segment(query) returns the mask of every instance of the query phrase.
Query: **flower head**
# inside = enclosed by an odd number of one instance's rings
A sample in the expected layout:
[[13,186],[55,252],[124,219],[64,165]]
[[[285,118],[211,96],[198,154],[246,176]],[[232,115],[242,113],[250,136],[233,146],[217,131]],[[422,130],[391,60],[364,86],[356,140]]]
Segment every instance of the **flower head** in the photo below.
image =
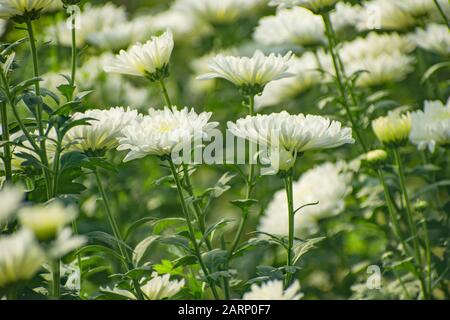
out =
[[141,286],[141,289],[145,296],[149,300],[160,300],[167,299],[172,297],[176,294],[184,287],[185,283],[184,279],[180,280],[170,280],[170,275],[166,274],[160,277],[156,272],[152,272],[152,279],[148,281],[145,285]]
[[412,124],[410,138],[411,142],[417,145],[420,150],[427,148],[433,153],[437,145],[450,145],[450,98],[445,105],[439,101],[425,101],[424,111],[421,110],[411,113]]
[[120,136],[122,130],[127,126],[140,118],[136,110],[125,109],[122,107],[116,107],[106,110],[90,110],[83,113],[77,113],[72,116],[73,121],[88,119],[89,124],[77,126],[70,130],[65,137],[65,143],[69,145],[68,150],[75,150],[87,153],[99,153],[116,148],[118,144],[117,138]]
[[335,5],[339,0],[271,0],[270,5],[275,5],[283,7],[300,6],[310,10],[315,13],[318,14],[323,12],[327,12],[333,9]]
[[406,114],[402,115],[396,112],[391,112],[385,117],[380,117],[372,122],[372,127],[375,134],[380,141],[382,143],[387,146],[392,147],[398,146],[402,145],[408,141],[408,137],[410,133],[412,123],[411,118],[411,114]]
[[425,50],[437,53],[446,56],[450,56],[450,32],[447,26],[433,23],[427,25],[425,29],[417,29],[415,33],[411,37],[417,46]]
[[231,82],[242,89],[252,91],[251,93],[255,95],[263,91],[264,86],[271,81],[293,76],[286,72],[288,68],[288,63],[292,56],[291,51],[284,56],[272,54],[266,56],[258,49],[251,58],[246,57],[224,56],[220,54],[211,60],[209,64],[209,68],[211,72],[197,78],[201,80],[206,80],[216,78],[222,78]]
[[19,212],[19,219],[22,225],[33,231],[39,240],[46,241],[55,237],[58,233],[61,230],[69,223],[77,217],[77,213],[75,209],[71,207],[65,207],[60,203],[55,201],[47,205],[38,205],[30,207],[24,207]]
[[269,281],[260,285],[254,284],[251,287],[251,291],[244,294],[243,300],[300,300],[304,295],[298,291],[300,291],[300,285],[298,281],[296,281],[288,288],[284,290],[283,282],[279,280],[272,280],[274,281]]
[[120,52],[112,63],[104,68],[105,71],[115,73],[131,75],[149,78],[152,81],[160,80],[168,76],[168,65],[174,46],[173,37],[171,31],[167,31],[159,37],[154,37],[144,44],[138,43],[136,44],[126,51],[122,50]]
[[35,239],[32,232],[26,229],[22,229],[12,235],[0,237],[0,288],[1,288],[19,281],[27,280],[33,277],[38,270],[45,259],[45,254],[44,252]]
[[8,19],[11,18],[22,18],[25,16],[32,19],[37,19],[41,11],[46,8],[51,6],[55,0],[0,0],[0,18]]
[[211,130],[212,130],[219,124],[209,121],[212,114],[205,112],[197,114],[194,109],[189,110],[186,106],[184,109],[178,110],[175,106],[171,108],[166,107],[162,110],[150,109],[148,116],[144,116],[141,121],[137,121],[124,128],[119,139],[119,145],[118,150],[128,150],[128,153],[124,161],[129,161],[151,155],[162,156],[169,156],[179,147],[189,142],[196,142],[198,138],[202,139],[208,137]]
[[17,209],[18,209],[23,198],[23,192],[16,188],[6,185],[0,192],[0,204],[1,202],[0,211],[0,229],[2,224],[2,223],[6,222]]
[[[364,9],[361,15],[361,22],[358,28],[362,30],[372,29],[395,30],[405,30],[412,27],[416,24],[416,20],[413,15],[400,4],[403,1],[381,0],[372,0],[364,3]],[[411,5],[408,0],[407,6]]]

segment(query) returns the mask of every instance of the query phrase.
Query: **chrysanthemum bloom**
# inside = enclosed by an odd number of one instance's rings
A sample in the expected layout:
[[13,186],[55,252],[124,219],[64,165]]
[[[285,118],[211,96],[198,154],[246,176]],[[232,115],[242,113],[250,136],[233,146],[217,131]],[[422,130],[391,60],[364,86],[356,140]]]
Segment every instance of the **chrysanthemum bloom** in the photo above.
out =
[[375,134],[381,143],[389,147],[397,147],[403,145],[408,141],[408,137],[410,133],[412,124],[411,115],[409,113],[402,115],[396,112],[389,112],[387,116],[378,118],[372,122],[372,127]]
[[[334,164],[328,162],[315,167],[304,173],[298,181],[293,183],[293,190],[294,208],[298,208],[305,205],[317,203],[317,204],[302,208],[295,216],[294,224],[295,236],[302,238],[308,237],[317,232],[320,220],[329,217],[335,216],[342,212],[345,208],[345,198],[351,191],[351,184],[352,174],[346,170],[344,163],[340,163]],[[271,234],[281,236],[288,236],[288,207],[285,189],[276,192],[272,200],[269,204],[260,222],[258,230]],[[320,189],[316,187],[320,185]]]
[[417,29],[415,33],[411,37],[417,46],[425,50],[433,52],[445,56],[450,56],[450,31],[446,25],[441,25],[432,23],[427,25],[425,29]]
[[284,56],[272,54],[265,56],[261,51],[257,50],[251,58],[247,57],[239,57],[218,55],[210,61],[209,68],[211,72],[197,77],[201,80],[207,80],[217,78],[222,78],[231,82],[243,90],[244,94],[252,95],[256,95],[262,92],[265,85],[271,81],[280,79],[292,76],[292,74],[286,72],[288,68],[288,63],[292,56],[291,51]]
[[212,130],[217,127],[218,123],[209,121],[212,114],[205,112],[197,114],[194,109],[189,110],[186,106],[184,109],[178,110],[175,106],[171,108],[166,107],[162,110],[149,109],[149,116],[144,116],[141,121],[132,123],[122,130],[118,150],[128,150],[128,154],[123,161],[129,161],[151,155],[162,157],[167,156],[171,156],[173,152],[186,143],[195,142],[199,139],[207,138]]
[[[235,123],[228,121],[228,129],[237,137],[248,140],[256,144],[267,147],[271,151],[278,152],[282,150],[286,151],[292,155],[293,159],[299,154],[309,150],[326,149],[338,147],[348,143],[354,143],[355,141],[352,137],[352,128],[342,127],[340,122],[330,120],[320,116],[298,114],[300,115],[291,115],[285,111],[268,115],[246,116],[246,118],[240,119]],[[284,172],[294,165],[295,161],[289,160],[289,166],[283,163],[274,163],[272,158],[271,160],[274,170],[281,167]],[[282,158],[288,159],[285,155]]]
[[30,230],[23,229],[11,235],[0,237],[0,289],[20,281],[28,280],[34,276],[39,269],[41,265],[45,260],[45,253],[39,245]]
[[450,99],[445,106],[441,101],[425,101],[424,111],[421,110],[411,113],[412,122],[412,126],[410,135],[410,139],[412,143],[416,144],[419,149],[423,150],[428,147],[431,152],[434,152],[436,146],[450,146]]
[[270,5],[275,5],[285,7],[300,6],[310,10],[315,13],[318,14],[329,11],[333,9],[335,5],[339,0],[271,0]]
[[0,204],[1,202],[0,211],[0,229],[2,224],[2,223],[6,222],[11,216],[19,207],[22,199],[23,199],[23,193],[18,189],[14,187],[7,186],[0,190]]
[[55,0],[0,0],[0,18],[10,19],[8,18],[19,19],[21,23],[24,18],[33,20],[39,18],[40,12],[44,9],[51,6]]
[[245,15],[250,14],[255,7],[261,4],[261,0],[222,0],[218,1],[212,0],[177,0],[173,7],[178,10],[183,11],[187,14],[194,15],[212,24],[218,25],[223,24],[230,23]]
[[75,127],[69,131],[65,137],[64,142],[69,150],[74,150],[83,152],[90,155],[101,155],[108,150],[115,149],[118,145],[117,139],[120,135],[122,130],[131,123],[138,121],[141,117],[136,110],[126,109],[122,107],[117,107],[106,110],[90,110],[83,113],[75,113],[72,118],[74,121],[84,119],[88,119],[89,124]]
[[300,7],[296,7],[291,9],[283,9],[278,11],[275,16],[269,16],[261,18],[253,36],[256,41],[265,45],[296,44],[305,47],[312,46],[316,46],[324,43],[326,39],[324,29],[324,25],[322,19],[308,10]]
[[180,280],[170,280],[170,275],[166,274],[160,277],[156,272],[152,272],[152,279],[148,281],[145,285],[141,286],[141,289],[146,299],[151,300],[159,300],[171,298],[175,295],[184,287],[185,283],[184,279]]
[[22,225],[33,231],[39,240],[46,241],[54,238],[63,228],[77,217],[77,213],[75,209],[71,207],[65,207],[60,203],[55,201],[47,205],[39,205],[27,207],[23,207],[18,213],[19,219]]
[[148,78],[152,81],[159,81],[169,76],[169,62],[174,46],[173,37],[171,31],[167,31],[159,37],[154,37],[144,44],[138,43],[133,46],[127,51],[122,50],[116,58],[111,65],[105,66],[104,70],[108,72],[131,75]]
[[[405,30],[412,27],[416,24],[416,20],[412,14],[406,10],[400,4],[401,1],[383,0],[372,0],[364,3],[364,9],[362,13],[361,22],[358,29],[365,30],[375,29],[394,30]],[[409,0],[407,5],[409,6]]]
[[274,281],[269,281],[260,285],[254,283],[251,287],[251,291],[244,294],[243,300],[299,300],[303,297],[303,293],[299,292],[300,290],[300,285],[298,281],[295,281],[290,287],[285,290],[284,287],[283,282],[279,280],[272,280]]
[[330,13],[330,16],[333,28],[337,31],[339,31],[348,27],[356,27],[360,23],[361,19],[361,15],[362,7],[359,5],[353,5],[348,3],[342,2],[337,2],[335,10]]

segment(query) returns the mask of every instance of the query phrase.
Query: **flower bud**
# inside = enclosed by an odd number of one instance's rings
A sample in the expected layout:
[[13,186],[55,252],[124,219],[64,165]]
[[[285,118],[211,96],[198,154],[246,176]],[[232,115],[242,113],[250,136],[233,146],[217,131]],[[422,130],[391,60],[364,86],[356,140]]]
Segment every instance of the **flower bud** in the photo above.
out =
[[374,150],[370,151],[364,155],[365,160],[371,165],[375,166],[379,166],[385,163],[388,155],[386,151],[381,149],[376,149],[378,150]]
[[398,147],[404,145],[408,140],[411,129],[411,123],[412,125],[411,116],[409,113],[402,115],[397,113],[391,112],[385,117],[381,117],[377,119],[372,122],[372,127],[375,134],[381,143],[389,147]]

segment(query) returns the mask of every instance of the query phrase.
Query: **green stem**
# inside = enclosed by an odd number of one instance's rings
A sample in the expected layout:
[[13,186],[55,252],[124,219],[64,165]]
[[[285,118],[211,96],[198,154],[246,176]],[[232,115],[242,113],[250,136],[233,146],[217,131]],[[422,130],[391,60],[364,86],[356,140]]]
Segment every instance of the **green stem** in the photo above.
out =
[[350,103],[348,99],[348,94],[346,88],[344,77],[342,73],[340,59],[335,47],[335,35],[330,18],[329,13],[323,13],[322,16],[328,41],[329,49],[332,60],[336,75],[336,82],[340,93],[342,97],[342,101],[348,118],[351,123],[354,130],[357,136],[358,140],[365,152],[369,151],[368,150],[367,146],[359,129],[357,121],[355,120],[351,110]]
[[[294,222],[295,216],[293,198],[293,181],[292,174],[288,174],[284,179],[285,188],[286,192],[288,207],[288,225],[289,223],[288,238],[287,258],[286,265],[287,267],[291,267],[293,264],[293,257],[294,235]],[[288,272],[286,274],[285,285],[287,288],[291,284],[292,278],[292,273]]]
[[52,294],[54,298],[59,299],[60,295],[60,263],[59,259],[57,259],[52,262]]
[[11,163],[12,159],[11,147],[9,143],[10,137],[9,130],[9,126],[7,116],[6,103],[2,102],[0,104],[0,114],[2,129],[2,141],[5,143],[3,147],[3,158],[5,173],[6,182],[12,182],[12,167]]
[[431,259],[431,248],[428,229],[428,223],[427,223],[425,215],[423,215],[423,231],[425,236],[425,240],[426,256],[427,270],[428,298],[432,299],[431,298],[432,294],[432,280]]
[[444,11],[438,1],[439,0],[433,0],[442,18],[444,22],[450,30],[450,23]]
[[194,228],[190,219],[188,207],[186,203],[184,195],[182,186],[178,172],[172,160],[170,158],[168,161],[171,172],[174,178],[176,184],[180,202],[182,207],[182,209],[188,228],[190,240],[191,240],[196,256],[201,268],[202,269],[209,284],[213,294],[216,300],[219,300],[219,296],[217,292],[216,288],[214,284],[209,277],[209,271],[204,263],[201,255],[200,248],[196,240]]
[[419,278],[421,285],[422,290],[425,300],[428,297],[421,269],[422,265],[422,261],[419,244],[416,226],[413,219],[413,213],[406,186],[406,182],[403,164],[398,147],[393,150],[396,163],[398,176],[401,190],[407,215],[407,219],[413,243],[414,252],[415,252],[416,261],[419,267]]
[[168,107],[171,107],[172,105],[172,103],[167,90],[165,83],[163,79],[160,79],[159,81],[161,88],[162,91],[164,96],[165,101]]
[[[106,213],[108,218],[111,229],[118,245],[119,250],[121,254],[127,262],[126,270],[130,272],[130,266],[132,266],[132,261],[126,247],[123,246],[123,239],[121,235],[120,230],[117,223],[115,218],[111,210],[111,205],[110,207],[109,199],[106,193],[100,177],[99,170],[96,168],[94,171],[94,173],[99,191],[101,195]],[[137,280],[134,280],[133,282],[136,295],[141,300],[145,300],[139,284]]]
[[72,24],[72,30],[71,34],[72,38],[72,50],[71,71],[71,80],[70,82],[71,86],[75,86],[76,75],[77,61],[77,57],[76,36],[76,16],[74,12],[71,14]]
[[[79,251],[76,255],[80,274],[80,298],[84,298],[82,296],[82,286],[83,274],[82,265],[81,254]],[[73,232],[75,235],[79,235],[78,228],[76,221],[72,221],[72,228]]]

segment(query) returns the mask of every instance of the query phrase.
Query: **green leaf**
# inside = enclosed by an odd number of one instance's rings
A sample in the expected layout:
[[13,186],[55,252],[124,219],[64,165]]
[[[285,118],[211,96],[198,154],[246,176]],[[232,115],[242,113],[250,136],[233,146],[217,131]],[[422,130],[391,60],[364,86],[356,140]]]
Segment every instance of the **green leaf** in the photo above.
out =
[[183,266],[193,265],[199,262],[196,256],[194,255],[187,255],[172,261],[173,267],[174,268],[180,267]]
[[140,265],[141,260],[147,252],[150,247],[161,237],[156,235],[152,235],[139,242],[136,246],[133,252],[133,256],[132,258],[133,264],[137,266]]
[[240,245],[235,251],[233,255],[234,256],[239,256],[248,250],[249,250],[256,247],[265,247],[270,245],[270,243],[268,240],[260,238],[251,238],[245,242]]
[[204,263],[209,270],[216,270],[220,267],[219,266],[227,262],[228,254],[229,253],[225,250],[219,249],[213,249],[213,250],[202,254],[202,258]]
[[126,264],[126,262],[124,258],[118,253],[114,250],[108,247],[101,245],[86,245],[74,252],[74,255],[79,255],[79,254],[83,255],[87,253],[102,253],[112,257],[120,261],[125,264]]
[[211,234],[217,230],[222,228],[229,224],[231,222],[235,220],[233,219],[221,219],[221,220],[207,228],[201,240],[200,241],[199,245],[201,245]]
[[58,85],[57,90],[68,100],[66,101],[70,101],[72,99],[74,91],[75,91],[76,87],[69,84],[64,84],[59,86]]
[[145,217],[143,218],[138,220],[133,223],[127,230],[124,237],[124,240],[127,240],[130,235],[138,228],[144,224],[148,223],[149,222],[153,222],[159,218],[153,217]]
[[258,203],[258,200],[252,199],[243,199],[241,200],[236,200],[230,201],[230,203],[244,211],[248,209],[248,208],[257,203]]
[[177,217],[173,217],[169,218],[159,219],[153,222],[153,234],[160,234],[164,231],[170,227],[177,225],[184,224],[182,225],[186,224],[186,220],[184,218]]
[[316,247],[315,245],[324,240],[327,237],[318,237],[316,238],[310,239],[304,242],[298,242],[298,243],[294,245],[293,251],[294,253],[293,264],[297,263],[300,258],[307,253]]
[[421,81],[422,84],[426,82],[433,74],[442,69],[450,67],[450,62],[447,61],[445,62],[438,63],[434,65],[427,69],[422,78]]

